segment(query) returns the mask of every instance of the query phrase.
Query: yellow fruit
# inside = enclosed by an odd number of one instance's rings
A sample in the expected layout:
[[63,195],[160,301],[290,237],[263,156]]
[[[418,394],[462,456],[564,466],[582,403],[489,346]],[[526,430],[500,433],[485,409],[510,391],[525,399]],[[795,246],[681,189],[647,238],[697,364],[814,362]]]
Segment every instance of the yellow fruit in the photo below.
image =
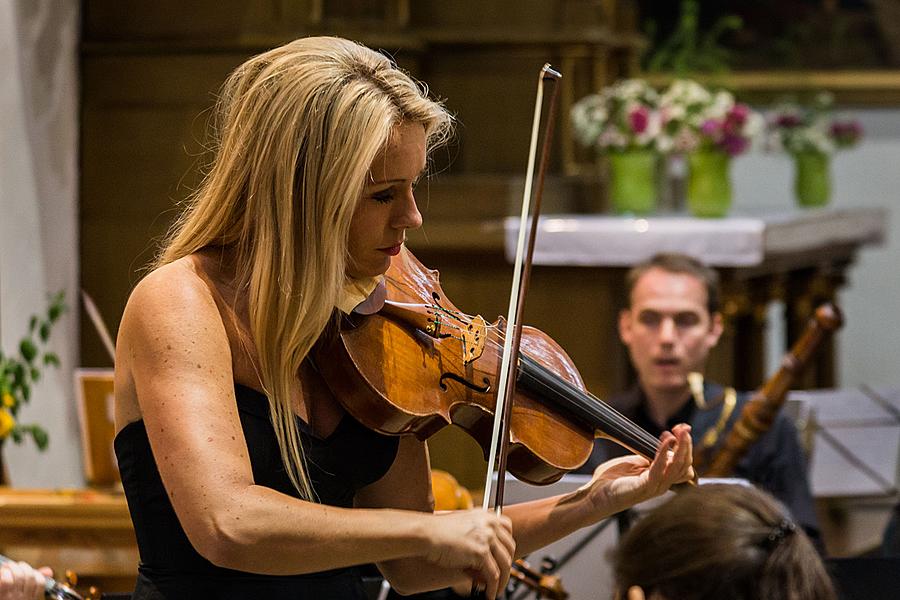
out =
[[4,408],[0,408],[0,439],[5,439],[16,424],[15,418]]

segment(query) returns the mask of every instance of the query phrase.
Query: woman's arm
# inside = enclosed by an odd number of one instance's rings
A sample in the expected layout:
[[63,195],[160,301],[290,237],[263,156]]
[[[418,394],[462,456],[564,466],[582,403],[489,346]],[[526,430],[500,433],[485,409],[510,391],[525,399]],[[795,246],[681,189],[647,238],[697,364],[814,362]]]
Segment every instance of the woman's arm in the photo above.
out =
[[656,455],[652,463],[641,457],[632,455],[607,461],[597,467],[589,484],[572,493],[509,506],[504,509],[504,514],[513,521],[517,557],[526,555],[582,528],[588,526],[638,503],[664,493],[674,484],[691,480],[694,475],[692,467],[692,446],[689,425],[676,425],[672,433],[664,432]]
[[[502,521],[489,513],[458,518],[452,523],[438,523],[433,515],[410,511],[341,509],[302,501],[255,484],[236,407],[228,338],[210,291],[185,262],[176,262],[155,271],[139,284],[129,300],[120,329],[117,361],[117,414],[128,414],[118,404],[127,405],[136,395],[159,472],[180,523],[197,551],[216,565],[253,572],[271,574],[295,574],[415,556],[429,557],[453,568],[484,567],[485,555],[479,537],[494,545]],[[476,533],[474,542],[467,534]]]
[[[407,594],[443,588],[475,580],[486,589],[489,599],[495,580],[497,593],[505,588],[514,551],[514,543],[509,519],[503,517],[500,521],[504,526],[497,529],[496,539],[492,540],[483,537],[466,522],[459,522],[459,534],[476,539],[481,536],[481,549],[485,556],[481,567],[460,568],[439,557],[416,557],[378,562],[378,566],[384,576],[399,593]],[[427,446],[412,436],[404,436],[400,441],[397,457],[389,472],[378,481],[359,491],[354,499],[357,507],[386,506],[431,514],[434,504]],[[481,509],[441,513],[433,516],[433,521],[443,526],[453,526],[456,519],[468,515],[494,515]]]
[[[516,557],[523,556],[639,502],[663,494],[672,484],[692,479],[690,426],[680,425],[674,428],[674,434],[665,433],[652,463],[641,457],[630,456],[608,461],[598,466],[590,483],[574,493],[504,507],[503,514],[512,521]],[[402,443],[394,466],[385,477],[357,494],[357,504],[361,506],[394,506],[412,510],[429,511],[433,509],[426,446],[410,437]],[[408,593],[451,586],[471,579],[464,571],[440,568],[416,558],[378,563],[381,571],[399,592]]]

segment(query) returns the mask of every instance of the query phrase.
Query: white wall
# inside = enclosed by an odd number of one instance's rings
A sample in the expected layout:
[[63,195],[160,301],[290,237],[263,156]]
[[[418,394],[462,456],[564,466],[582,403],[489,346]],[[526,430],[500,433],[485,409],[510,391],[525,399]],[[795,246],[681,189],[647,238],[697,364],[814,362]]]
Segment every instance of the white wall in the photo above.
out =
[[[851,387],[863,384],[900,386],[900,323],[900,242],[897,238],[900,231],[900,109],[856,109],[838,111],[841,116],[860,119],[866,135],[859,147],[834,154],[832,163],[833,206],[840,208],[877,206],[889,209],[885,245],[865,247],[848,271],[848,284],[838,299],[845,314],[845,326],[838,335],[839,353],[838,376],[841,387]],[[736,211],[758,211],[762,207],[772,207],[778,211],[792,206],[793,165],[786,156],[754,153],[738,158],[733,165]]]
[[18,0],[0,2],[0,151],[0,341],[7,354],[14,350],[27,328],[29,315],[46,311],[48,293],[64,289],[70,309],[53,330],[50,346],[61,358],[61,369],[47,369],[41,382],[34,388],[31,403],[19,414],[22,423],[38,422],[50,433],[50,447],[45,453],[38,452],[30,438],[19,447],[7,442],[4,451],[13,484],[18,487],[80,486],[83,482],[72,376],[73,369],[78,363],[77,295],[78,287],[77,205],[78,163],[77,109],[78,97],[77,60],[78,25],[78,0]]

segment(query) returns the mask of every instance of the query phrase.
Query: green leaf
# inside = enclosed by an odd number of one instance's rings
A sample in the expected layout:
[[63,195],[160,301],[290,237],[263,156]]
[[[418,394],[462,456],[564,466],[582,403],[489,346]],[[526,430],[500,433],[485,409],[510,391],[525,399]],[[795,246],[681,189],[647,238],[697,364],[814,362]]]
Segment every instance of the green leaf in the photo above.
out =
[[27,362],[31,363],[37,354],[37,349],[35,345],[31,339],[26,338],[21,341],[19,349],[22,356]]
[[20,388],[22,395],[22,399],[26,402],[30,400],[31,392],[31,388],[27,383],[23,383]]
[[19,444],[22,442],[23,437],[22,432],[22,428],[18,426],[15,426],[10,433],[11,438],[13,439],[14,443]]
[[32,436],[39,450],[44,451],[48,446],[49,441],[49,437],[46,431],[41,427],[37,425],[32,425],[30,429]]
[[30,374],[32,381],[36,382],[39,381],[41,375],[40,371],[36,368],[32,367],[30,370]]
[[54,366],[59,367],[60,365],[60,361],[58,357],[55,353],[46,353],[43,358],[44,365],[50,366]]
[[38,320],[37,316],[32,315],[30,319],[29,326],[29,333],[33,333],[37,325],[38,321]]
[[56,322],[60,316],[66,309],[65,301],[64,300],[65,294],[64,290],[60,290],[52,299],[48,312],[48,317],[51,323]]
[[40,324],[39,335],[42,342],[46,343],[49,339],[51,326],[50,322],[44,322]]

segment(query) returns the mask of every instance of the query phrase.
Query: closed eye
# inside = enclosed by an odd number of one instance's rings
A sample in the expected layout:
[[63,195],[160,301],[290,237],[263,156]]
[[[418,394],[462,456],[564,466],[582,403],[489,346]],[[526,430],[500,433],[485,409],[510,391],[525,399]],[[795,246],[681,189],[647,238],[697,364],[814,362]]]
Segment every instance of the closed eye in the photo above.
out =
[[377,202],[386,204],[392,201],[395,195],[393,188],[389,188],[372,194],[371,198]]

